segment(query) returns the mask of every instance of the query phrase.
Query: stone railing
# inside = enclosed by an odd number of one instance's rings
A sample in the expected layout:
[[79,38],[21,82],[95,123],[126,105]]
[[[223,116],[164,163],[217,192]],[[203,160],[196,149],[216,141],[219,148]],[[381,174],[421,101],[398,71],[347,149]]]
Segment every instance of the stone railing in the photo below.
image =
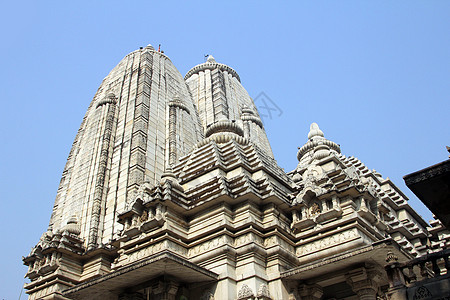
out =
[[441,292],[448,293],[448,281],[450,280],[450,264],[449,259],[450,253],[450,249],[425,255],[417,258],[405,263],[399,263],[397,257],[392,253],[388,253],[387,262],[389,263],[385,267],[389,282],[388,299],[438,299],[436,298],[416,298],[417,294],[427,294],[437,297],[435,290],[440,294]]

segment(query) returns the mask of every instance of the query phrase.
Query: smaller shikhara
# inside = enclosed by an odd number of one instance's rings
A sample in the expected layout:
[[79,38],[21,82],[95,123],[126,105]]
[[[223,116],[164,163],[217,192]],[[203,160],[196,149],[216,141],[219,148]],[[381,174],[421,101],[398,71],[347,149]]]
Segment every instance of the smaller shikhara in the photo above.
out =
[[340,146],[326,138],[316,123],[312,123],[306,144],[297,153],[299,165],[287,174],[275,162],[260,116],[253,101],[243,87],[236,71],[210,57],[203,63],[194,67],[183,78],[166,55],[148,46],[126,56],[103,81],[89,107],[76,137],[62,176],[48,230],[23,262],[30,267],[26,276],[32,281],[25,286],[31,299],[325,299],[333,297],[339,299],[376,299],[388,290],[388,278],[384,270],[387,255],[403,262],[427,252],[430,235],[427,225],[407,203],[405,195],[388,179],[369,169],[356,158],[342,156]]

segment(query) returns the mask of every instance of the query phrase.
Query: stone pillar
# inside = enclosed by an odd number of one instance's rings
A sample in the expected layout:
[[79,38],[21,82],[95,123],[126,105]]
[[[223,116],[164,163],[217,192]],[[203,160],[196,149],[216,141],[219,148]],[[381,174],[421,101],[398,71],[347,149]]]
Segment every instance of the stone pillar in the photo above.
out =
[[323,290],[321,286],[315,284],[313,285],[301,285],[299,288],[299,294],[302,300],[320,300],[323,294]]
[[358,295],[359,299],[364,300],[376,300],[377,298],[378,284],[376,280],[379,274],[374,271],[368,271],[365,267],[361,267],[361,268],[353,270],[347,274],[347,282],[351,287],[354,292]]

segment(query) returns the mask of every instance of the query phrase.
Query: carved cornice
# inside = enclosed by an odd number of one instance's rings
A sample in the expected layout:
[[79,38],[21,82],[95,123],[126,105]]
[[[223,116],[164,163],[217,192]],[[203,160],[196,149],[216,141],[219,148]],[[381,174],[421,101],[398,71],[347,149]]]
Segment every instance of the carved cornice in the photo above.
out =
[[233,140],[239,144],[241,145],[245,145],[249,144],[249,140],[248,139],[231,132],[222,132],[220,133],[214,134],[211,136],[203,140],[195,145],[194,148],[199,148],[205,145],[210,143],[212,141],[216,142],[218,144],[223,144]]
[[218,69],[222,71],[226,71],[234,77],[240,82],[240,78],[236,71],[230,67],[224,64],[209,61],[202,64],[198,65],[194,67],[190,70],[187,73],[184,78],[186,80],[192,76],[193,75],[198,73],[202,71],[209,70]]
[[417,183],[423,181],[442,175],[446,173],[450,173],[450,159],[448,160],[447,160],[437,164],[416,172],[410,174],[403,177],[407,186],[409,186]]

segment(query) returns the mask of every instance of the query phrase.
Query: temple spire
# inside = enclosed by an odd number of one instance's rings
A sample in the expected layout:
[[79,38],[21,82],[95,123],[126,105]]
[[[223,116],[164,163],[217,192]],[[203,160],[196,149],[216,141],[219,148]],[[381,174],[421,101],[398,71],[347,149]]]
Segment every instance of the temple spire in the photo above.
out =
[[310,126],[310,130],[308,135],[308,139],[311,140],[315,138],[316,137],[322,137],[323,139],[324,135],[323,133],[320,129],[317,123],[312,123]]

